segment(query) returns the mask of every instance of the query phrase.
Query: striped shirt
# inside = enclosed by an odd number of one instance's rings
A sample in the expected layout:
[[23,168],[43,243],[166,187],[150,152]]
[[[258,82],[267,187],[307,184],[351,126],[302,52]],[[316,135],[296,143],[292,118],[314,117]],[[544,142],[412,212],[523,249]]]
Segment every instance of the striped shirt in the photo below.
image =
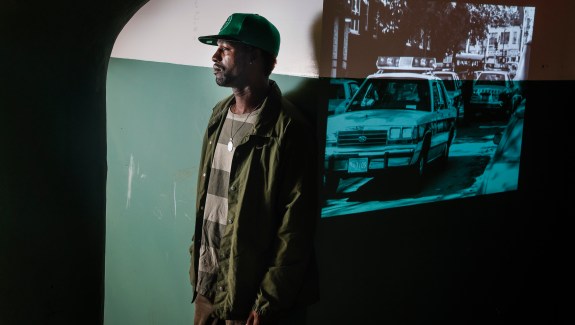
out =
[[[252,129],[258,118],[260,111],[259,109],[247,114],[233,114],[229,108],[227,116],[219,136],[212,163],[204,212],[198,271],[198,293],[213,299],[215,292],[215,284],[217,280],[220,240],[224,233],[227,224],[228,206],[228,192],[232,160],[236,147],[240,142]],[[228,143],[232,141],[233,147]]]

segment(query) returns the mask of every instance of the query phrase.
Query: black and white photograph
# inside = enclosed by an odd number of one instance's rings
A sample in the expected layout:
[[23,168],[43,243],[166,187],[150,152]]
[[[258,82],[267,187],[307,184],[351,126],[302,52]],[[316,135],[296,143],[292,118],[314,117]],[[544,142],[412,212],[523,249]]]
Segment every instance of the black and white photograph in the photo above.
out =
[[525,105],[528,100],[525,84],[527,80],[535,13],[535,7],[509,6],[473,3],[403,0],[343,0],[324,2],[324,10],[321,75],[330,77],[324,153],[322,218],[516,190],[519,186],[519,174]]

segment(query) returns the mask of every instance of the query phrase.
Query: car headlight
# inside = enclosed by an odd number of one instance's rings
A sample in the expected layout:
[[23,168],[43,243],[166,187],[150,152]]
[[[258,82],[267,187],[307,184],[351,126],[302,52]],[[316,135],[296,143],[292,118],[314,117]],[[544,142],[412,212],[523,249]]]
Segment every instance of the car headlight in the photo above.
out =
[[401,134],[401,128],[397,127],[394,127],[390,128],[390,129],[388,138],[391,140],[396,140],[400,138]]
[[396,140],[403,139],[401,140],[409,139],[413,139],[416,134],[416,130],[412,127],[391,127],[389,131],[388,139],[391,140]]
[[406,139],[409,138],[413,138],[414,132],[414,128],[410,127],[406,128],[403,128],[402,131],[402,138]]

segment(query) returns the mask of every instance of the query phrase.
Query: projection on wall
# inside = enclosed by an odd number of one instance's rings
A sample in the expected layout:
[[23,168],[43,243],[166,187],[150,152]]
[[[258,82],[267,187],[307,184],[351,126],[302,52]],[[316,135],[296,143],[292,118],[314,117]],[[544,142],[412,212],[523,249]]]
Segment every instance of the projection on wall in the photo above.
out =
[[322,218],[514,190],[519,189],[519,174],[524,110],[527,95],[524,91],[533,29],[535,7],[528,7],[405,0],[353,1],[324,2],[322,49],[331,56],[320,65],[322,75],[329,76],[330,94],[326,126],[323,179]]

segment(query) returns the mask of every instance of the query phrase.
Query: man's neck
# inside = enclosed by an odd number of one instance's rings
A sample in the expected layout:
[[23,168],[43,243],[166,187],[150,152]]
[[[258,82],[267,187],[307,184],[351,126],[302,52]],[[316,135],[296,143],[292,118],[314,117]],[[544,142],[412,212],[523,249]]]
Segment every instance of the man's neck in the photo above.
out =
[[266,81],[266,85],[256,86],[249,86],[242,89],[233,88],[233,92],[235,100],[235,103],[232,108],[232,112],[235,114],[244,114],[252,112],[260,107],[267,96],[270,88],[269,82]]

